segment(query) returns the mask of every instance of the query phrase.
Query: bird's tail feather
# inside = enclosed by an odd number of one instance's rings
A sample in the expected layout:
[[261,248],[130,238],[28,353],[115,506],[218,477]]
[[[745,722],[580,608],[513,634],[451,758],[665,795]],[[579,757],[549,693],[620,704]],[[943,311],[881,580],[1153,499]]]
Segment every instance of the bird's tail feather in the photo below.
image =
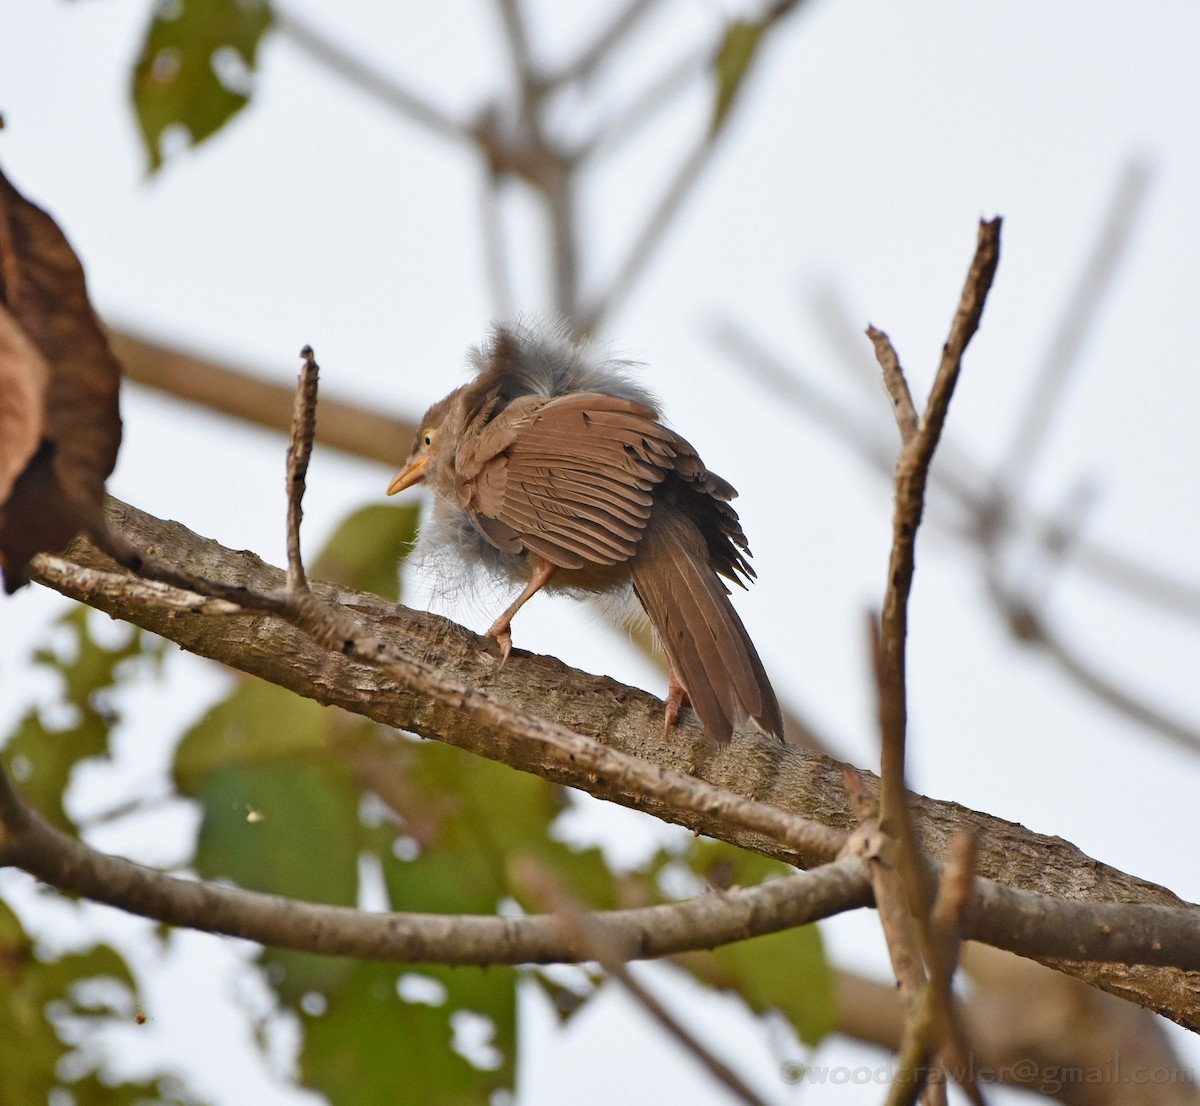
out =
[[726,589],[710,565],[706,544],[696,524],[671,503],[659,501],[630,563],[633,585],[656,630],[679,682],[683,685],[708,737],[719,744],[728,742],[733,732],[753,720],[762,730],[783,740],[783,722],[778,702],[756,650],[729,599]]

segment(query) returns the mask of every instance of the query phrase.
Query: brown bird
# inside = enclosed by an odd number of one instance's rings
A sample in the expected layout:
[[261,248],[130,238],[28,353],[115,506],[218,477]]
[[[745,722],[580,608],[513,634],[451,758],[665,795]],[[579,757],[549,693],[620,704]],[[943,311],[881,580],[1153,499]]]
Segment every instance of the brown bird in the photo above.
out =
[[783,726],[779,705],[759,657],[720,577],[743,586],[756,575],[748,562],[749,548],[731,500],[737,493],[726,481],[708,471],[690,444],[663,424],[655,399],[627,375],[624,363],[605,360],[554,328],[497,324],[488,342],[470,354],[478,375],[431,407],[422,420],[409,459],[387,488],[390,495],[423,481],[434,494],[433,519],[423,527],[422,542],[451,547],[466,567],[524,586],[520,594],[489,628],[505,661],[512,647],[511,620],[524,603],[542,588],[581,595],[632,590],[655,627],[671,666],[665,723],[670,729],[681,707],[691,702],[709,739],[722,744],[750,722],[782,740]]

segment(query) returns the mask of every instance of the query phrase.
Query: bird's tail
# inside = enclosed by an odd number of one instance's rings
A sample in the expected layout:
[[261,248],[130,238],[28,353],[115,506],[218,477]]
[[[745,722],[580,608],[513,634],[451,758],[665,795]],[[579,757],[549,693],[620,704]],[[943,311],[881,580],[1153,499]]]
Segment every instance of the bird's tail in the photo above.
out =
[[724,745],[734,730],[744,728],[751,719],[765,732],[784,739],[781,710],[760,658],[710,561],[706,543],[695,523],[674,504],[658,502],[630,564],[634,588],[658,634],[677,679],[683,685],[709,739]]

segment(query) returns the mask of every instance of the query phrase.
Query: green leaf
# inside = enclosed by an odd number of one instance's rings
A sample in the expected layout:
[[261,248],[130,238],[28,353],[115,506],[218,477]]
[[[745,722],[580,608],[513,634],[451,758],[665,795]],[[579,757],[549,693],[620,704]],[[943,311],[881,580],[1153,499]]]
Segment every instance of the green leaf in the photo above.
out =
[[715,136],[724,124],[735,99],[754,61],[764,34],[769,24],[765,21],[754,22],[736,21],[729,26],[723,39],[714,64],[714,71],[717,84],[713,114],[710,126],[710,136]]
[[418,855],[404,861],[389,852],[383,855],[385,881],[394,910],[464,913],[493,913],[504,898],[515,898],[527,908],[533,907],[510,880],[510,865],[517,856],[530,856],[549,869],[571,893],[595,909],[618,906],[618,886],[599,849],[574,849],[552,838],[552,824],[566,806],[566,792],[537,778],[441,744],[403,745],[396,748],[391,759],[373,770],[388,782],[384,798],[404,822],[404,835],[418,842]]
[[358,792],[345,766],[325,749],[334,713],[288,691],[258,680],[243,683],[184,736],[176,755],[174,772],[179,793],[199,799],[203,810],[195,863],[204,878],[225,878],[247,888],[320,902],[351,906],[356,900],[359,844]]
[[319,756],[327,751],[334,714],[331,709],[262,680],[249,679],[239,683],[227,699],[216,705],[184,735],[176,752],[173,769],[176,786],[181,794],[195,798],[214,772],[234,766],[268,764],[297,757]]
[[[836,1015],[834,982],[817,926],[811,925],[724,946],[713,951],[679,954],[671,960],[705,985],[738,994],[752,1012],[760,1015],[774,1010],[785,1016],[803,1041],[813,1045],[834,1029]],[[708,839],[694,839],[683,857],[661,858],[646,874],[653,879],[668,865],[683,862],[708,885],[715,888],[752,887],[794,871],[789,865],[737,847]]]
[[327,580],[360,590],[369,591],[395,603],[400,599],[399,567],[410,551],[416,538],[419,510],[417,506],[397,506],[378,504],[359,509],[344,519],[319,555],[312,570],[312,578]]
[[354,905],[358,883],[358,794],[347,777],[322,765],[284,762],[260,765],[237,765],[212,773],[198,794],[204,808],[195,861],[197,871],[207,879],[230,879],[242,887],[325,904]]
[[[509,968],[482,969],[429,967],[398,969],[395,965],[355,964],[343,984],[325,994],[326,1010],[314,1015],[311,995],[301,1015],[305,1031],[299,1066],[304,1084],[325,1094],[331,1102],[370,1106],[463,1106],[474,1102],[486,1106],[496,1092],[514,1088],[516,1047],[516,971]],[[491,1032],[479,1066],[454,1048],[456,1040],[471,1023]],[[413,1002],[401,998],[400,989],[407,993],[414,976],[420,986]],[[421,991],[431,992],[428,999],[421,1001]]]
[[41,648],[34,655],[35,662],[60,674],[63,684],[63,699],[49,723],[39,710],[23,717],[4,749],[5,759],[25,798],[58,827],[72,831],[74,827],[63,807],[63,796],[76,766],[84,760],[108,756],[111,729],[119,719],[107,694],[128,674],[131,662],[161,657],[161,641],[134,628],[124,642],[111,647],[100,644],[91,633],[91,619],[102,617],[79,604],[57,622],[60,649]]
[[672,959],[700,981],[720,990],[735,992],[755,1014],[777,1011],[787,1018],[803,1042],[816,1044],[836,1027],[836,1011],[832,972],[825,957],[819,930],[814,924],[738,942],[708,952],[683,954]]
[[267,0],[158,0],[133,72],[131,94],[153,171],[162,166],[162,137],[169,128],[182,127],[195,145],[214,134],[248,102],[260,39],[274,20]]
[[[345,716],[264,681],[247,680],[213,708],[183,738],[175,756],[174,773],[179,792],[200,800],[203,812],[194,863],[204,878],[225,878],[247,888],[324,903],[354,905],[358,892],[358,858],[368,838],[359,818],[360,791],[334,739]],[[269,950],[262,955],[263,968],[283,1001],[295,1003],[304,993],[336,985],[349,972],[349,962],[282,950]]]
[[[78,1106],[120,1106],[137,1102],[179,1103],[180,1098],[167,1082],[127,1083],[99,1077],[94,1069],[105,1058],[96,1048],[95,1032],[119,1019],[133,1025],[138,1004],[132,972],[118,952],[106,945],[48,960],[38,956],[15,913],[0,900],[0,977],[3,999],[0,1003],[0,1066],[3,1102],[40,1103],[57,1100],[64,1094]],[[90,1069],[71,1079],[62,1073],[82,1066]],[[70,1045],[60,1033],[59,1023],[70,1036]],[[102,979],[107,986],[95,986]]]

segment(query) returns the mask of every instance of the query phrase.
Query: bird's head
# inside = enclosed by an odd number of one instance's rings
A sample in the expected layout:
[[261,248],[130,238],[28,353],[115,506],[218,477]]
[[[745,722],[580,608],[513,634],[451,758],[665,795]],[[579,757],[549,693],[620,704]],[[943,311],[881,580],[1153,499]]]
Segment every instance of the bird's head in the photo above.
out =
[[452,467],[455,448],[453,429],[447,425],[459,393],[455,392],[432,406],[423,417],[406,463],[389,484],[387,494],[392,495],[422,482],[429,483],[438,491],[438,477],[444,469]]

